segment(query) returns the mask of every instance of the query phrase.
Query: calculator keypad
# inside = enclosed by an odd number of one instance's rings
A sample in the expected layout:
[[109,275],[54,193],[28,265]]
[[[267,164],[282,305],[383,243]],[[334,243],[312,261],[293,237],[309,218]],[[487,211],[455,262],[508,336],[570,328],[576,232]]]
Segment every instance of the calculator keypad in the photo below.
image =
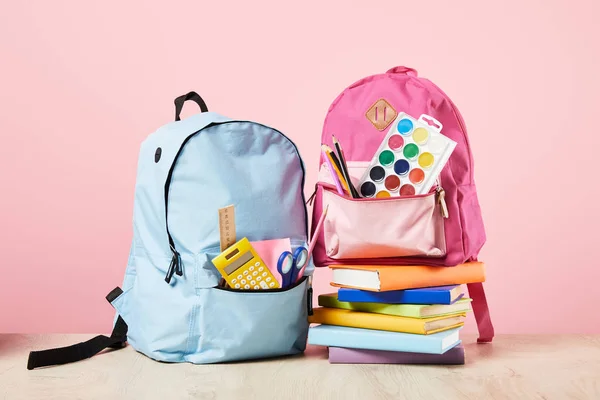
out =
[[230,283],[230,287],[235,289],[256,290],[263,290],[277,288],[278,284],[264,264],[257,262],[239,271],[237,276],[231,276]]

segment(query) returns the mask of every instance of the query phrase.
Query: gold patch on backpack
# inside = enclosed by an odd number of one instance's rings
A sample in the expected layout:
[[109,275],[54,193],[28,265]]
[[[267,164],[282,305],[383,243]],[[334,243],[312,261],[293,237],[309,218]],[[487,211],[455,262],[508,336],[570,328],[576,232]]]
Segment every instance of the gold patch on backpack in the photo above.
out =
[[379,99],[369,108],[365,115],[374,126],[380,131],[385,129],[393,122],[397,115],[396,110],[384,99]]

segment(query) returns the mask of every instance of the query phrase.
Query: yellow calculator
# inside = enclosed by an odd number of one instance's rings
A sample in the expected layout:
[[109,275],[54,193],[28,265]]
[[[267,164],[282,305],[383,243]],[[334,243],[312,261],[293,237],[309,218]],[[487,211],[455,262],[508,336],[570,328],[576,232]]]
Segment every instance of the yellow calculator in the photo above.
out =
[[238,289],[255,290],[268,289],[276,289],[280,287],[279,283],[251,245],[247,238],[243,238],[228,248],[212,260],[212,262],[232,289]]

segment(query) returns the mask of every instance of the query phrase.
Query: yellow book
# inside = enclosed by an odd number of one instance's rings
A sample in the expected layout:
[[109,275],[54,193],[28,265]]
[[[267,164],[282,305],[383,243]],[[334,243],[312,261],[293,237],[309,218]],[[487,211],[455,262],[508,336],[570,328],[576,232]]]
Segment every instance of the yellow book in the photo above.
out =
[[466,313],[426,318],[413,318],[360,312],[342,309],[320,307],[313,310],[313,315],[308,317],[309,323],[314,323],[368,329],[419,334],[430,334],[458,327],[463,326]]

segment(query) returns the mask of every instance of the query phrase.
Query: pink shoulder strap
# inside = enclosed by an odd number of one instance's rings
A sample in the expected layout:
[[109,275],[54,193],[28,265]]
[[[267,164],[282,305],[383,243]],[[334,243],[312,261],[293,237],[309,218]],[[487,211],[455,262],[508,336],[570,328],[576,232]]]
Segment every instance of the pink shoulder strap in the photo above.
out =
[[467,285],[469,294],[472,299],[472,305],[474,314],[478,327],[479,334],[478,343],[485,343],[492,342],[494,335],[494,329],[489,312],[487,301],[482,283],[471,283]]

